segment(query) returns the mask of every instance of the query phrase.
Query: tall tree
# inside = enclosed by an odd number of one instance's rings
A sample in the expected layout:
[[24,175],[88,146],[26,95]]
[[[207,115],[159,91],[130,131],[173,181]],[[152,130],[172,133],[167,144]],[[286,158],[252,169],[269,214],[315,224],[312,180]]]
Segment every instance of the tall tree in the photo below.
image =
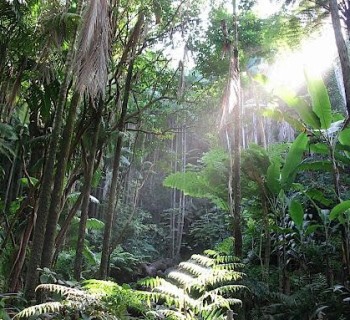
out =
[[117,198],[117,187],[122,147],[123,143],[123,133],[125,130],[127,111],[129,99],[131,91],[133,72],[137,49],[142,31],[144,20],[144,11],[139,13],[138,19],[133,30],[130,35],[128,45],[124,50],[124,53],[121,59],[125,56],[125,57],[129,56],[130,59],[127,72],[122,100],[121,112],[120,112],[117,126],[118,136],[114,153],[111,184],[109,190],[109,196],[106,211],[106,218],[102,250],[100,269],[100,278],[105,279],[108,274],[109,261],[111,241],[111,235],[114,218],[114,214]]
[[348,117],[350,116],[350,61],[349,54],[346,43],[343,36],[341,22],[340,23],[339,6],[337,0],[329,0],[329,8],[332,20],[332,23],[335,36],[338,53],[340,59],[340,63],[342,72],[344,88],[345,92],[345,101]]
[[[232,175],[230,172],[229,183],[228,181],[229,188],[230,210],[233,216],[233,232],[235,243],[235,256],[242,257],[242,243],[241,216],[241,130],[242,126],[241,119],[241,96],[238,51],[238,28],[236,8],[236,0],[233,3],[233,40],[230,39],[225,21],[222,21],[222,30],[224,37],[224,49],[229,55],[229,75],[223,98],[223,107],[221,125],[225,128],[229,150],[233,152],[233,158],[231,162]],[[233,144],[231,140],[233,134]]]
[[[31,252],[28,264],[26,279],[25,294],[28,299],[33,299],[35,295],[35,289],[38,279],[38,272],[37,268],[40,267],[48,214],[54,175],[55,162],[63,121],[63,114],[66,97],[70,81],[73,64],[74,51],[74,46],[78,32],[74,32],[74,36],[72,42],[70,50],[68,52],[65,64],[64,77],[62,81],[58,98],[57,103],[52,131],[41,184],[38,206],[37,212],[33,214],[36,215]],[[77,14],[80,15],[82,10],[83,1],[77,1]]]

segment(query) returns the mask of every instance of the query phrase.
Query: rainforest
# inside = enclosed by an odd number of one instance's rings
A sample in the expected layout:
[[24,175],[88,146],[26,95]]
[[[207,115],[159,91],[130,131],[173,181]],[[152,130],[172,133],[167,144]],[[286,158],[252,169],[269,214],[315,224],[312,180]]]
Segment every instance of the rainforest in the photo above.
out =
[[350,4],[349,0],[69,0],[0,0],[0,319],[72,319],[275,320],[350,320]]

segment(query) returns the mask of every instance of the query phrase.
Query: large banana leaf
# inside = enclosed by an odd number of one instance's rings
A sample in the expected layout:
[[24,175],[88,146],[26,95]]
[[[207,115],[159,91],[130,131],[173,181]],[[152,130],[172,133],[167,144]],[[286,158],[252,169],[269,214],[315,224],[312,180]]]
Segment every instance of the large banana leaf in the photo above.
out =
[[304,152],[306,149],[308,142],[308,138],[305,133],[301,133],[295,140],[292,144],[286,158],[285,163],[281,171],[281,180],[282,186],[286,191],[289,188],[293,181],[294,181],[297,169],[302,160]]
[[297,96],[293,91],[286,87],[280,87],[274,93],[287,104],[291,108],[297,111],[300,118],[303,122],[309,126],[314,129],[320,129],[321,127],[320,119],[314,111],[312,107],[303,99]]
[[[331,111],[331,105],[328,93],[323,81],[320,77],[312,76],[306,72],[305,73],[309,93],[312,101],[312,109],[319,119],[320,121],[321,129],[328,129],[331,125],[332,118]],[[314,129],[318,129],[315,126]]]

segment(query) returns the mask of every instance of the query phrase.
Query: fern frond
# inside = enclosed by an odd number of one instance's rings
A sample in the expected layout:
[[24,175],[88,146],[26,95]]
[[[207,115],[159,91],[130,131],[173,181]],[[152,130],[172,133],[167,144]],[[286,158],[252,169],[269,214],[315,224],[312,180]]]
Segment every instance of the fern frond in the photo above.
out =
[[156,278],[146,278],[142,280],[139,281],[139,284],[147,287],[152,289],[163,284],[166,280],[162,278],[158,277],[154,277]]
[[180,312],[178,311],[167,309],[161,309],[156,311],[150,312],[148,312],[147,315],[153,315],[158,317],[161,316],[163,320],[164,318],[169,319],[184,320],[188,320],[188,317],[187,317]]
[[226,263],[220,264],[213,266],[213,269],[226,270],[232,270],[243,269],[245,265],[241,263],[231,262],[230,263]]
[[226,286],[221,286],[213,290],[209,291],[210,292],[211,292],[218,295],[222,295],[231,293],[235,293],[235,292],[247,289],[247,287],[243,285],[224,285]]
[[215,263],[215,261],[211,258],[207,256],[196,254],[195,254],[191,256],[191,260],[193,260],[202,265],[202,266],[209,267],[213,266]]
[[168,278],[174,280],[179,283],[182,287],[186,288],[191,286],[192,284],[196,279],[197,278],[192,277],[192,276],[182,272],[176,271],[172,271],[168,274]]
[[191,273],[196,276],[200,276],[201,275],[210,273],[210,268],[206,267],[203,267],[197,264],[193,261],[186,261],[188,262],[183,262],[179,264],[180,269],[182,269],[187,271],[190,273]]
[[94,301],[99,296],[91,294],[90,294],[82,290],[61,285],[55,284],[39,284],[41,285],[37,286],[36,291],[39,290],[43,290],[59,294],[67,299],[75,301],[85,300]]
[[203,310],[201,314],[202,318],[202,319],[207,320],[224,320],[226,319],[226,315],[224,314],[222,310],[218,310],[214,309],[215,310],[207,311]]
[[225,282],[241,280],[244,274],[240,272],[224,270],[212,270],[212,272],[204,275],[199,276],[193,286],[198,287],[203,287],[203,290],[205,290],[205,286],[209,285],[214,286],[218,285]]
[[83,281],[83,288],[89,292],[90,294],[103,295],[108,294],[112,294],[113,291],[120,288],[120,287],[117,283],[110,281],[91,279]]
[[241,260],[235,256],[229,255],[218,255],[215,257],[216,263],[216,264],[227,263],[231,263],[235,262],[237,263]]
[[240,299],[230,298],[225,298],[219,295],[209,294],[206,298],[210,297],[210,298],[212,302],[211,303],[207,303],[204,301],[202,310],[205,311],[209,311],[223,308],[230,309],[231,304],[232,305],[242,305],[242,301]]
[[218,251],[210,249],[208,249],[204,251],[204,254],[210,257],[216,258],[221,255],[220,254]]
[[13,319],[28,318],[35,315],[51,312],[49,313],[58,312],[65,306],[60,302],[46,302],[48,303],[44,303],[26,308],[17,314],[15,316]]
[[208,293],[204,295],[201,298],[203,301],[202,311],[209,311],[216,310],[220,308],[224,308],[229,309],[230,307],[229,301],[223,297],[219,295],[211,294]]

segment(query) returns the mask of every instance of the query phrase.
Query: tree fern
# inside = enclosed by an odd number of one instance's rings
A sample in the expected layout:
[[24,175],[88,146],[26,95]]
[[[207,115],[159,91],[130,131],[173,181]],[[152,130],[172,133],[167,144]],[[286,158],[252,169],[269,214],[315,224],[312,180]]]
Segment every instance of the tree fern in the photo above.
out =
[[141,281],[141,284],[151,289],[151,291],[142,293],[150,303],[152,301],[158,304],[158,309],[156,313],[159,317],[165,316],[169,319],[184,319],[186,320],[199,318],[208,320],[213,319],[217,320],[224,319],[224,313],[231,308],[242,304],[241,300],[237,298],[238,293],[247,287],[236,283],[245,275],[242,272],[238,271],[243,265],[237,262],[236,257],[224,256],[220,256],[216,251],[210,250],[204,255],[194,255],[187,261],[180,263],[177,269],[170,272],[166,279],[156,278],[152,278]]

